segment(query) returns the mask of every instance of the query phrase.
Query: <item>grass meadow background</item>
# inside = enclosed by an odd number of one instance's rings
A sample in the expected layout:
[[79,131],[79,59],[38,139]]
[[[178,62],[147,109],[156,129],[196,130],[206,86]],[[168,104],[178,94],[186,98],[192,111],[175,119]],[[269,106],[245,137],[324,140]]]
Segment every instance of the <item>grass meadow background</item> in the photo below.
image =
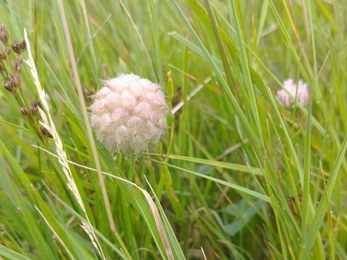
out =
[[[18,55],[12,51],[2,59],[1,85],[5,85],[10,73],[21,79],[13,94],[1,86],[0,99],[0,259],[294,259],[347,259],[347,162],[345,153],[347,145],[346,30],[347,4],[345,0],[236,1],[216,0],[119,0],[107,1],[85,0],[72,1],[60,0],[0,0],[0,24],[6,24],[9,37],[8,48],[14,40],[22,41],[27,30],[27,48],[32,51]],[[126,160],[122,154],[112,154],[99,144],[90,130],[87,107],[93,102],[90,96],[103,86],[100,79],[116,77],[120,73],[133,73],[162,85],[174,115],[168,119],[170,130],[156,151]],[[281,107],[274,97],[287,78],[302,79],[309,85],[310,103],[305,107],[296,102],[292,110]],[[22,69],[17,75],[12,63],[15,59],[22,60]],[[0,51],[7,49],[2,43]]]

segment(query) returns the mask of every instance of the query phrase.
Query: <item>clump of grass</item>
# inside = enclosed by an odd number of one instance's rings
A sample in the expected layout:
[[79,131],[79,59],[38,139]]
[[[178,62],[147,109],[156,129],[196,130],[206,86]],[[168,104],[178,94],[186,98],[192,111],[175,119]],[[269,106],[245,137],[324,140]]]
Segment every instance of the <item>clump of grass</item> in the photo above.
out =
[[[345,85],[346,54],[343,41],[346,31],[343,25],[345,6],[339,1],[322,2],[300,1],[290,3],[271,1],[179,1],[85,1],[76,2],[48,1],[43,6],[28,0],[26,6],[11,1],[0,3],[1,22],[7,26],[0,26],[1,55],[0,68],[4,86],[1,90],[0,187],[1,236],[0,255],[7,259],[221,259],[346,259],[346,213],[344,198],[346,190],[347,100]],[[139,152],[128,160],[121,154],[106,150],[91,130],[87,108],[92,102],[89,96],[98,92],[103,86],[99,79],[111,78],[120,73],[134,73],[162,85],[174,117],[167,117],[168,133],[158,146],[156,153]],[[12,49],[10,42],[23,36],[23,28],[28,29],[28,40],[15,42]],[[32,55],[24,51],[24,44],[31,43]]]

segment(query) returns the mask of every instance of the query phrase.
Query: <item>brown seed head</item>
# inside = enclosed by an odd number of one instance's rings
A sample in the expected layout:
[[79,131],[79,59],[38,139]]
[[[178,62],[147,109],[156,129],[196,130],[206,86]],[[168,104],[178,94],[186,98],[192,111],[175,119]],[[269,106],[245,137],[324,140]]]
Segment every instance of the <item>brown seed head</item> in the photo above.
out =
[[40,125],[40,129],[43,135],[47,135],[48,133],[48,132],[45,127],[41,126]]
[[20,72],[22,67],[22,60],[16,59],[15,59],[13,63],[13,66],[16,72]]
[[38,108],[36,107],[32,107],[31,110],[32,115],[35,116],[36,116],[37,112],[38,112]]
[[24,107],[23,106],[20,110],[22,115],[25,117],[28,117],[29,115],[29,114],[28,110]]
[[19,86],[19,83],[17,79],[12,74],[8,73],[7,74],[7,78],[9,83],[13,89],[14,89]]
[[9,36],[8,38],[8,35],[7,30],[6,32],[4,31],[2,32],[0,32],[0,40],[3,44],[7,44]]
[[46,137],[52,138],[52,135],[51,134],[45,127],[41,126],[40,129],[43,135],[48,136]]
[[20,45],[20,43],[16,40],[14,40],[11,45],[11,46],[13,50],[16,54],[20,55],[22,51]]
[[8,34],[6,26],[4,24],[0,24],[0,41],[5,44],[7,43],[8,39]]
[[20,47],[22,51],[25,51],[27,46],[26,43],[25,39],[23,39],[20,43]]
[[5,24],[0,24],[0,32],[7,32],[7,28],[6,28]]
[[38,101],[31,99],[30,102],[33,108],[34,107],[41,107],[41,105]]
[[7,47],[6,46],[4,50],[0,52],[0,59],[3,60],[7,59],[9,56],[11,52],[9,48]]
[[1,60],[5,60],[7,57],[6,53],[4,52],[0,52],[0,58]]
[[43,135],[47,136],[51,138],[52,136],[50,133],[45,127],[41,126],[40,129]]
[[8,91],[12,93],[14,93],[15,87],[14,89],[13,85],[11,81],[6,81],[4,84],[4,88]]
[[15,79],[11,79],[7,81],[4,84],[5,89],[7,89],[7,90],[12,92],[13,94],[16,88],[17,84],[17,83]]

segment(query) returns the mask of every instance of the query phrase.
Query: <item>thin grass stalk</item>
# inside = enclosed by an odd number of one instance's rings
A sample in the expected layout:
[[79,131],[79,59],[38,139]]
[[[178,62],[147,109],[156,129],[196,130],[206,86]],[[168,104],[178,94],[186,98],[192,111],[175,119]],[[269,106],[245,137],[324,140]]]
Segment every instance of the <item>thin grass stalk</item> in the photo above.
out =
[[88,43],[91,47],[91,50],[93,58],[92,60],[95,61],[97,60],[96,57],[94,46],[92,39],[92,37],[89,24],[88,17],[88,13],[86,7],[85,0],[79,0],[79,4],[80,3],[83,15],[84,22],[86,27],[86,30],[88,38]]
[[[305,242],[307,226],[310,220],[310,217],[312,212],[309,211],[309,200],[311,200],[310,191],[310,178],[311,156],[311,123],[310,116],[308,116],[306,129],[306,132],[304,148],[305,149],[304,154],[304,169],[303,174],[304,174],[303,178],[302,189],[303,198],[302,203],[301,216],[301,239],[302,237],[301,243]],[[308,114],[310,115],[312,112],[312,99],[310,99],[309,103],[309,107]]]
[[146,46],[140,33],[139,30],[131,16],[131,15],[127,9],[126,8],[122,0],[119,0],[119,2],[124,10],[130,21],[133,27],[136,32],[137,36],[138,36],[144,51],[149,64],[151,64],[151,59],[146,47]]
[[64,242],[55,231],[53,227],[51,226],[49,222],[45,217],[44,215],[36,205],[35,208],[38,212],[47,225],[54,235],[55,237],[61,244],[64,248],[65,250],[68,254],[70,258],[70,259],[75,260],[74,256],[73,255],[68,248],[64,243]]
[[[333,167],[331,171],[331,175],[327,185],[327,188],[324,193],[320,203],[317,209],[310,228],[307,233],[306,239],[300,253],[300,259],[304,259],[308,258],[312,248],[314,244],[317,240],[321,241],[320,237],[321,237],[320,231],[319,231],[326,213],[327,205],[324,200],[329,200],[333,192],[340,169],[342,165],[345,161],[345,155],[347,148],[347,134],[344,140],[340,147],[334,163]],[[321,244],[322,247],[322,243]]]
[[[305,79],[312,79],[312,71],[308,68],[308,75],[307,73],[304,66],[300,64],[300,60],[299,56],[296,52],[293,43],[290,38],[289,35],[286,30],[285,25],[282,18],[280,14],[278,13],[273,0],[268,0],[271,9],[276,18],[277,22],[281,29],[285,38],[285,40],[289,45],[291,52],[299,66],[300,70],[302,74]],[[291,22],[291,24],[294,31],[295,29],[293,22],[290,18],[289,10],[288,9],[285,3],[284,2],[284,6],[287,13]],[[305,63],[306,66],[309,63]]]
[[254,132],[247,118],[238,103],[235,97],[232,93],[228,84],[223,76],[222,72],[219,69],[212,57],[204,45],[197,33],[191,25],[179,6],[175,0],[173,1],[177,9],[189,30],[201,49],[205,59],[209,62],[222,86],[230,100],[237,114],[240,118],[246,130],[249,133],[250,137],[255,144],[259,144],[260,140],[259,139]]
[[59,136],[50,114],[49,106],[45,97],[45,93],[41,86],[31,51],[30,47],[30,43],[27,35],[27,31],[24,29],[25,40],[27,45],[28,55],[28,60],[25,62],[29,65],[34,82],[38,92],[42,106],[46,110],[47,116],[40,107],[39,112],[42,119],[41,125],[51,134],[56,146],[56,150],[59,156],[59,161],[62,166],[63,171],[68,181],[68,186],[74,195],[86,218],[87,222],[82,223],[83,228],[88,235],[93,245],[99,254],[103,258],[101,259],[106,259],[101,246],[99,242],[97,237],[94,232],[90,222],[82,199],[75,182],[67,162],[67,157],[65,152],[63,148],[63,144]]
[[264,146],[263,134],[262,131],[257,104],[255,96],[255,90],[254,90],[249,68],[245,45],[248,46],[244,42],[242,33],[241,28],[242,24],[242,20],[239,21],[239,17],[237,13],[237,5],[234,0],[231,5],[233,13],[232,17],[234,17],[234,21],[236,29],[236,40],[238,44],[239,48],[240,56],[240,60],[242,71],[243,79],[249,98],[249,103],[251,107],[251,114],[255,122],[256,127],[258,136],[261,142],[259,145]]
[[226,186],[255,197],[259,199],[263,200],[267,202],[271,202],[271,198],[265,195],[243,187],[223,180],[212,177],[193,171],[185,169],[184,168],[165,163],[166,162],[159,161],[151,158],[147,158],[143,157],[145,159],[160,164],[168,166],[166,167],[177,169],[185,172],[190,173],[193,175],[199,176],[199,177],[211,180],[215,182]]
[[150,16],[152,32],[153,32],[153,37],[155,48],[156,59],[157,67],[155,72],[156,72],[157,77],[159,80],[159,84],[162,85],[164,84],[164,79],[162,67],[162,61],[160,51],[160,47],[161,47],[159,39],[158,30],[158,18],[161,1],[155,1],[157,2],[149,1],[147,0],[147,3]]
[[102,193],[105,207],[107,214],[111,230],[127,256],[130,260],[132,258],[120,236],[117,231],[112,215],[111,209],[105,185],[97,152],[96,147],[91,128],[90,124],[87,110],[85,102],[82,88],[78,73],[77,66],[71,41],[69,29],[63,5],[62,0],[57,0],[60,15],[65,37],[71,65],[74,79],[78,93],[81,108],[83,116],[84,122],[86,126],[87,133],[96,167],[98,175],[99,180],[99,184],[101,188]]
[[225,72],[227,82],[229,83],[230,87],[235,85],[234,81],[231,74],[230,67],[228,63],[227,56],[225,51],[225,47],[222,42],[219,32],[216,18],[214,13],[211,7],[210,1],[209,0],[205,0],[205,3],[206,7],[210,20],[213,30],[218,46],[220,53],[220,57],[222,61]]

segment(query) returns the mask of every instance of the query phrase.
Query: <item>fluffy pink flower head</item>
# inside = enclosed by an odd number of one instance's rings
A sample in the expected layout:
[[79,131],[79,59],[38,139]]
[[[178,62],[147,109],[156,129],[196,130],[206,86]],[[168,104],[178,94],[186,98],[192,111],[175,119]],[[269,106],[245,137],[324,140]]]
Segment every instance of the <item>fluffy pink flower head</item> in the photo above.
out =
[[[294,83],[293,79],[289,79],[284,81],[283,85],[287,91],[287,93],[284,89],[279,90],[278,89],[276,98],[278,101],[283,107],[292,108],[294,107],[294,101],[297,97],[297,101],[303,106],[307,105],[309,98],[309,92],[307,84],[302,80],[299,80],[298,84]],[[289,92],[292,97],[288,96],[288,91]]]
[[118,77],[103,81],[105,85],[94,96],[95,100],[93,104],[89,109],[91,110],[91,124],[96,132],[97,137],[104,146],[112,151],[119,151],[127,156],[133,154],[138,155],[148,149],[156,147],[160,139],[167,132],[166,116],[171,114],[165,99],[161,86],[133,74],[120,74]]

